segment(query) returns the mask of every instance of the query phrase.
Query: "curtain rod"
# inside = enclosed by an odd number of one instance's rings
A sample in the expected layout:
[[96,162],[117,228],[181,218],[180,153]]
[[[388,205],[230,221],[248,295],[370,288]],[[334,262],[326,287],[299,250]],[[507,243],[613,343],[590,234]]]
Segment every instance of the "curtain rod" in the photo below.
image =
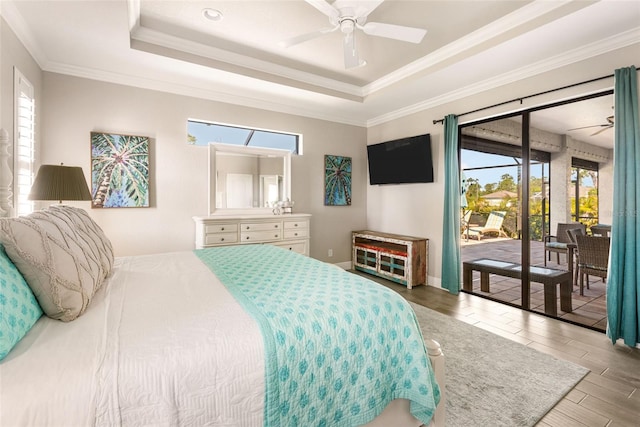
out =
[[[508,104],[514,102],[519,101],[522,105],[523,100],[550,93],[594,82],[614,77],[614,73],[606,76],[600,77],[585,81],[549,90],[521,97],[516,98],[506,101],[474,110],[462,113],[456,116],[459,117],[467,115],[481,111]],[[437,120],[433,120],[434,125],[438,123],[444,123],[444,118]]]

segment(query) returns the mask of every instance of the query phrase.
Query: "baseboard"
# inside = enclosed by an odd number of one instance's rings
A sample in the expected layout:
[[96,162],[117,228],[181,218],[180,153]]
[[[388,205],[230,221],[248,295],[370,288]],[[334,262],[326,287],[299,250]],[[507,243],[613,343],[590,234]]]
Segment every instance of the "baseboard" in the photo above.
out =
[[350,270],[352,267],[352,263],[349,261],[346,262],[342,262],[333,264],[345,270]]

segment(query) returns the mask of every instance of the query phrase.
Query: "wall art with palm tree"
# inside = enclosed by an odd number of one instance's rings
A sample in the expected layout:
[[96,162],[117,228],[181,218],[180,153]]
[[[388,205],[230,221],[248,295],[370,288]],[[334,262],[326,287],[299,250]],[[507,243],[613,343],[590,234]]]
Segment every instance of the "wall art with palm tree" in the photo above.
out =
[[351,157],[329,155],[325,155],[325,205],[330,206],[346,206],[351,205],[351,184],[352,162]]
[[91,147],[92,159],[91,163],[92,199],[92,208],[143,207],[149,207],[149,138],[144,136],[136,136],[91,132]]

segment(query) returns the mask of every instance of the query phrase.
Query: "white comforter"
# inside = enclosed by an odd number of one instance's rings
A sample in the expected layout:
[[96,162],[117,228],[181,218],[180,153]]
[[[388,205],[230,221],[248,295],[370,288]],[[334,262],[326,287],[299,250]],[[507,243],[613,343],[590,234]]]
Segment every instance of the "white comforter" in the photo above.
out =
[[114,274],[98,294],[85,314],[73,322],[65,323],[43,317],[26,336],[0,364],[0,426],[15,426],[166,425],[262,426],[265,377],[263,341],[257,325],[207,267],[191,251],[166,254],[123,258],[118,259]]

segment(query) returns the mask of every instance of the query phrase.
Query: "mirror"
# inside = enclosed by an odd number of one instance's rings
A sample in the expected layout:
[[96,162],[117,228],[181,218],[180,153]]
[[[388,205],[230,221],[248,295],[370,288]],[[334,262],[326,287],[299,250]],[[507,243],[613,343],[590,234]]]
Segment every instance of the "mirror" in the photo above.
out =
[[287,150],[248,147],[216,143],[210,143],[209,148],[209,214],[231,214],[238,213],[261,214],[271,214],[275,202],[290,199],[290,163],[291,153]]

